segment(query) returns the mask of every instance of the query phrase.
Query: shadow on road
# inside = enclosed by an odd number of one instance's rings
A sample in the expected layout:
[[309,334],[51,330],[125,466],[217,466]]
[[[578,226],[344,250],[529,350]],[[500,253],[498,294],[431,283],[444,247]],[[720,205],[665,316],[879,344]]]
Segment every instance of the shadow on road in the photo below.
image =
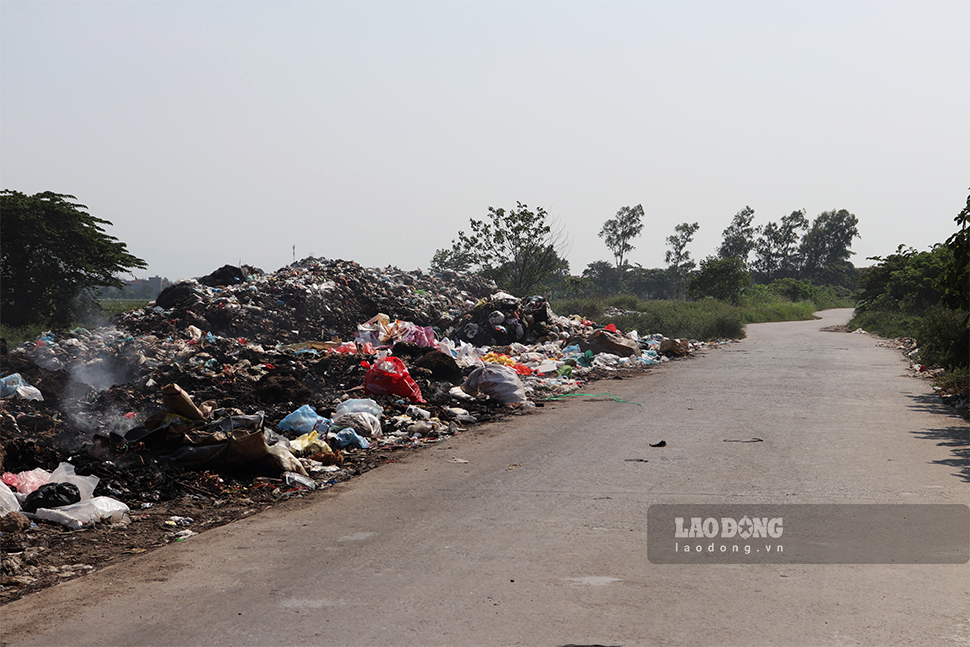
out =
[[933,429],[923,429],[910,432],[918,437],[938,441],[937,445],[949,447],[954,457],[930,462],[951,467],[958,469],[954,475],[966,482],[970,482],[970,427],[948,406],[941,402],[938,396],[929,394],[907,395],[914,403],[907,406],[911,409],[937,414],[942,414],[942,419],[952,421],[952,425]]

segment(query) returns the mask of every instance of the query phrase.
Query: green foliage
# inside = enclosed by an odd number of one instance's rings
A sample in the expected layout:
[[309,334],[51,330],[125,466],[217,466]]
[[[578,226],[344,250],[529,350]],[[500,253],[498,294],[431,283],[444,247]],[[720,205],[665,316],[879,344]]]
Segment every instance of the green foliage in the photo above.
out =
[[634,207],[625,206],[620,208],[614,218],[606,221],[598,235],[605,240],[606,245],[614,255],[615,267],[619,268],[625,265],[625,255],[636,248],[629,242],[641,234],[643,223],[644,211],[642,205],[638,204]]
[[500,287],[517,295],[529,294],[552,274],[568,275],[568,263],[564,257],[564,237],[561,231],[554,230],[548,219],[548,214],[540,207],[531,212],[525,204],[517,203],[516,209],[507,210],[489,207],[487,220],[470,220],[471,234],[459,231],[457,240],[452,242],[452,249],[438,249],[432,260],[431,270],[454,269],[475,271],[495,281]]
[[[941,395],[949,395],[966,394],[970,393],[970,368],[966,367],[959,367],[946,372],[934,380],[934,385],[940,389]],[[968,416],[968,411],[964,410],[963,415],[966,419]]]
[[675,226],[675,234],[666,238],[666,243],[671,249],[666,252],[665,261],[668,265],[668,270],[673,278],[675,298],[683,298],[686,280],[697,264],[690,258],[690,252],[686,251],[686,247],[692,240],[699,228],[698,222],[690,223],[685,222]]
[[953,262],[953,253],[947,246],[937,245],[931,251],[921,252],[900,246],[895,253],[885,258],[873,257],[877,264],[864,270],[861,274],[858,282],[860,289],[857,308],[861,312],[880,310],[898,311],[915,315],[940,302],[941,292],[937,287],[938,279],[946,267]]
[[954,219],[960,229],[946,240],[945,247],[951,252],[951,259],[939,275],[935,288],[942,293],[941,304],[954,310],[967,311],[970,307],[970,194],[968,196],[966,205]]
[[940,306],[935,306],[928,309],[922,317],[914,336],[919,340],[919,357],[921,362],[927,365],[948,368],[967,366],[970,355],[970,331],[965,324],[963,313]]
[[722,258],[708,257],[701,262],[700,270],[689,278],[687,289],[689,297],[693,300],[697,300],[707,297],[736,304],[740,301],[741,293],[751,282],[751,278],[745,267],[744,261],[740,257],[730,256]]
[[601,317],[605,304],[603,298],[596,298],[588,297],[586,298],[575,298],[560,300],[550,303],[554,311],[558,314],[566,315],[566,316],[575,314],[596,322]]
[[616,294],[622,291],[626,272],[624,267],[617,267],[605,261],[594,261],[587,266],[582,275],[585,278],[589,279],[588,289],[591,293],[607,295],[610,294]]
[[[636,330],[642,334],[661,333],[667,336],[705,340],[744,337],[744,324],[774,321],[809,320],[814,318],[815,304],[809,301],[793,303],[767,286],[752,286],[743,296],[740,305],[734,305],[710,298],[692,302],[673,300],[641,300],[631,295],[556,301],[551,304],[555,312],[562,315],[577,314],[602,324],[613,322],[623,331]],[[625,312],[608,317],[604,315],[611,307]]]
[[844,209],[822,212],[815,220],[803,238],[799,250],[801,265],[800,278],[810,279],[818,284],[841,285],[848,288],[852,287],[857,276],[857,271],[848,259],[854,254],[850,249],[853,239],[859,237],[857,217]]
[[672,338],[685,338],[703,340],[730,338],[743,338],[744,332],[740,309],[731,305],[713,300],[706,300],[697,302],[675,301],[659,301],[641,302],[635,311],[607,318],[599,323],[613,322],[622,331],[636,330],[642,334],[661,333]]
[[739,259],[745,267],[748,257],[755,245],[754,237],[757,230],[751,225],[755,212],[750,206],[746,206],[734,216],[729,226],[722,232],[723,240],[718,252],[719,258],[723,259],[734,258]]
[[859,280],[860,288],[859,303],[850,325],[887,337],[915,337],[920,347],[919,359],[923,364],[951,369],[966,368],[970,362],[970,321],[968,315],[970,287],[967,265],[970,254],[967,227],[970,220],[970,196],[966,206],[955,219],[960,229],[944,243],[934,246],[930,251],[922,252],[900,246],[896,253],[884,258],[873,258],[877,263],[863,272]]
[[774,281],[765,287],[770,291],[793,302],[811,302],[819,310],[835,308],[844,308],[853,307],[855,302],[851,291],[841,286],[816,285],[810,281],[791,278],[783,278]]
[[798,247],[800,232],[807,229],[809,224],[803,209],[782,218],[780,224],[769,222],[761,228],[759,237],[755,243],[755,258],[751,266],[760,281],[769,282],[777,278],[795,277],[799,269]]
[[45,192],[30,196],[15,191],[5,190],[0,193],[0,211],[2,215],[0,226],[0,260],[2,306],[2,324],[16,328],[40,324],[65,325],[84,307],[91,309],[97,307],[90,295],[94,289],[105,286],[122,287],[125,282],[116,275],[147,267],[146,262],[128,253],[125,244],[106,234],[102,226],[112,223],[86,213],[87,207],[77,203],[74,196]]

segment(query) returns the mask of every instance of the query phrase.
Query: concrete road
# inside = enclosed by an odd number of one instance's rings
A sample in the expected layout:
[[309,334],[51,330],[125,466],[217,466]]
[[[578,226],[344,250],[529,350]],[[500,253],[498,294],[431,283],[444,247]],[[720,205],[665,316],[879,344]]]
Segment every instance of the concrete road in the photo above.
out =
[[[386,466],[293,509],[275,509],[42,592],[2,608],[3,640],[18,645],[964,645],[970,641],[970,565],[658,565],[647,561],[646,509],[656,503],[968,503],[967,424],[933,400],[928,383],[906,376],[900,354],[863,335],[820,332],[821,327],[847,321],[850,310],[826,311],[821,321],[751,325],[746,340],[686,362],[672,362],[639,378],[595,383],[588,392],[609,392],[645,406],[577,398],[464,434],[400,463]],[[756,437],[764,442],[726,442]]]

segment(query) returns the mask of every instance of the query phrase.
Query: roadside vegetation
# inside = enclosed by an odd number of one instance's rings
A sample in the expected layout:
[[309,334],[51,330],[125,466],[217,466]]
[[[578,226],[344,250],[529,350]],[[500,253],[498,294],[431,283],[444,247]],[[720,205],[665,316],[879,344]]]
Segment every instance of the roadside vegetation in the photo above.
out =
[[970,221],[970,196],[967,205],[955,218],[958,230],[945,242],[935,245],[931,250],[922,252],[901,245],[895,254],[885,257],[875,257],[876,264],[864,270],[859,280],[860,291],[855,314],[849,325],[886,337],[910,337],[918,340],[918,361],[931,368],[945,368],[947,373],[936,382],[944,394],[970,394],[970,312],[970,262],[970,237],[967,232]]
[[694,301],[676,300],[644,300],[630,294],[608,297],[592,297],[565,299],[551,302],[555,312],[565,314],[578,314],[601,323],[613,323],[622,331],[636,330],[641,334],[661,332],[667,336],[703,340],[744,338],[744,324],[779,321],[810,320],[818,310],[840,307],[852,307],[853,301],[848,290],[829,286],[817,286],[809,282],[796,279],[782,279],[767,285],[752,285],[743,291],[735,303],[710,297],[704,297]]

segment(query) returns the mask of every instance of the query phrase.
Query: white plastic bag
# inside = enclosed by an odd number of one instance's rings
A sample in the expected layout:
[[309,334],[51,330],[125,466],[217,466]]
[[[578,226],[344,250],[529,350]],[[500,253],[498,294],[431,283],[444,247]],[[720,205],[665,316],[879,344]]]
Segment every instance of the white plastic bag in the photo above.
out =
[[75,466],[67,462],[61,462],[51,475],[48,482],[53,483],[57,483],[68,482],[74,484],[79,490],[81,501],[91,498],[100,480],[98,476],[83,476],[75,474]]
[[[73,528],[99,521],[109,520],[114,522],[121,521],[129,511],[129,507],[122,502],[110,497],[99,496],[66,506],[61,506],[55,509],[43,508],[38,509],[36,514],[39,518],[55,522]],[[76,524],[71,523],[71,520],[76,521]]]
[[20,511],[21,507],[20,503],[14,494],[5,483],[0,482],[0,517],[10,512]]
[[500,364],[489,364],[472,371],[461,388],[467,393],[474,396],[481,392],[493,399],[504,404],[522,403],[526,401],[524,385],[513,369]]

